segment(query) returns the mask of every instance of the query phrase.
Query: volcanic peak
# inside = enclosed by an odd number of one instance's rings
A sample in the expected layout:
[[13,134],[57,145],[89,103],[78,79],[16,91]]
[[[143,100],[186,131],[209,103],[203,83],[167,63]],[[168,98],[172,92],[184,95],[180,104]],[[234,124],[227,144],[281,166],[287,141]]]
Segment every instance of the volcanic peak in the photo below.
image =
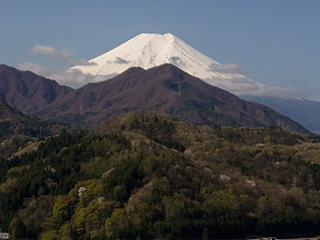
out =
[[176,36],[170,33],[162,34],[141,33],[115,48],[97,57],[90,60],[91,65],[78,65],[69,70],[78,70],[85,74],[95,76],[100,75],[104,76],[104,79],[109,79],[123,72],[132,67],[140,67],[147,70],[153,67],[168,63],[176,66],[191,75],[201,79],[211,85],[225,89],[235,94],[258,94],[265,91],[270,92],[270,90],[266,85],[253,81],[240,73],[238,67],[233,64],[222,64],[210,58],[193,48]]

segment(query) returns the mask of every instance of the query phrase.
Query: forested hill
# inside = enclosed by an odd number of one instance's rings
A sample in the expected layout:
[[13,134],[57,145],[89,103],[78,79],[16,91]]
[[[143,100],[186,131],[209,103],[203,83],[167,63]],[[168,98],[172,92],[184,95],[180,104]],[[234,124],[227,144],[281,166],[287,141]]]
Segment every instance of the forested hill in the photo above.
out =
[[40,138],[44,138],[54,134],[58,134],[62,128],[68,128],[66,127],[54,122],[46,121],[41,120],[35,117],[29,117],[14,109],[0,99],[0,157],[6,158],[17,152],[19,148],[26,146],[30,142],[32,142]]
[[153,112],[143,113],[131,112],[118,119],[109,120],[98,131],[68,133],[64,130],[57,136],[46,139],[36,149],[0,162],[0,225],[4,231],[9,231],[14,239],[41,239],[45,240],[62,239],[195,239],[241,237],[252,235],[267,236],[271,235],[287,237],[302,234],[320,234],[320,163],[319,157],[320,145],[318,136],[305,136],[289,133],[280,128],[239,128],[208,126],[197,127],[179,122],[177,118]]

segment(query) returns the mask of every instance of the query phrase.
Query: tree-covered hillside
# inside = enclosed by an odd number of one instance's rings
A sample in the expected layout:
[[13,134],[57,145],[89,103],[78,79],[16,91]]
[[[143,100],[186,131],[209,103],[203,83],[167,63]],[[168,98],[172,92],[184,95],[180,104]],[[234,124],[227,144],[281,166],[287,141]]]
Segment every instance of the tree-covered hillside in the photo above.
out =
[[0,99],[0,158],[6,158],[17,152],[20,148],[24,147],[28,144],[33,148],[37,145],[33,144],[30,144],[40,138],[44,138],[54,134],[58,134],[62,128],[66,128],[66,127],[54,122],[44,121],[39,119],[35,117],[31,118],[14,109]]
[[208,126],[197,127],[179,122],[175,117],[152,112],[146,113],[133,112],[125,115],[118,119],[108,121],[97,131],[69,133],[65,131],[40,143],[36,149],[28,150],[9,159],[0,159],[0,225],[3,230],[9,230],[13,239],[41,239],[45,240],[64,239],[187,239],[243,237],[250,235],[262,235],[290,236],[302,234],[320,234],[320,227],[320,145],[318,136],[305,136],[289,133],[280,128],[239,128]]

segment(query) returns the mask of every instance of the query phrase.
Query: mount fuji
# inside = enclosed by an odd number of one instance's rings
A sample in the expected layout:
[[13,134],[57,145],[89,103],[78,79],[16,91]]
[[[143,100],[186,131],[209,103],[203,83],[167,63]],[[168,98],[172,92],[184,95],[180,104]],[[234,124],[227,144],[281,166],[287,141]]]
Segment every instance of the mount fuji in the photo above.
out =
[[201,79],[209,84],[226,90],[240,96],[242,95],[285,96],[289,94],[290,90],[278,87],[271,87],[252,80],[242,74],[240,69],[234,64],[222,64],[210,58],[196,50],[177,37],[169,33],[163,34],[155,34],[143,33],[136,36],[117,47],[93,59],[89,60],[90,65],[77,65],[69,70],[78,70],[85,74],[95,76],[103,76],[107,79],[117,75],[132,67],[140,67],[146,70],[167,63],[172,64],[191,75]]
[[69,70],[72,71],[77,70],[84,74],[99,80],[104,79],[109,79],[118,75],[131,67],[140,67],[146,70],[167,63],[172,64],[185,72],[202,80],[209,84],[228,91],[246,100],[259,102],[265,104],[290,117],[315,133],[320,133],[320,103],[299,98],[294,90],[280,87],[269,86],[252,80],[244,75],[238,66],[234,64],[222,64],[206,56],[193,48],[179,38],[169,33],[163,34],[157,34],[143,33],[136,36],[117,47],[93,59],[89,60],[90,65],[81,65],[75,66]]

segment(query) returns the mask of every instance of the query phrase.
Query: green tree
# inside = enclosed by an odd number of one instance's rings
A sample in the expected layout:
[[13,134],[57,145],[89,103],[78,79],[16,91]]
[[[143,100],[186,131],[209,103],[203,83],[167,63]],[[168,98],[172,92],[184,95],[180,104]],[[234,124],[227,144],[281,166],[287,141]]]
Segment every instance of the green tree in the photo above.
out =
[[55,201],[53,209],[53,216],[58,218],[61,222],[62,221],[70,219],[72,211],[72,206],[76,200],[75,198],[69,196],[65,196],[59,195],[55,198]]
[[202,240],[208,240],[209,238],[209,232],[207,227],[205,228],[204,229],[202,233]]
[[58,240],[59,238],[59,237],[56,231],[55,230],[51,230],[51,231],[46,232],[42,234],[42,238],[40,239],[45,240]]
[[26,230],[24,225],[22,221],[18,218],[13,218],[13,219],[10,223],[11,235],[14,240],[21,239],[19,238],[24,238],[26,235]]

